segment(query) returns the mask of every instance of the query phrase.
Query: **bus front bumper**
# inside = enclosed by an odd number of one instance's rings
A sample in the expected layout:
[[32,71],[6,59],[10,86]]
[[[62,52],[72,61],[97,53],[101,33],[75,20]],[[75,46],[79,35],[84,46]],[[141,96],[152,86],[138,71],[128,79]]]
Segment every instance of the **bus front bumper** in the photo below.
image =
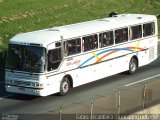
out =
[[49,93],[47,89],[41,88],[33,88],[21,86],[6,85],[5,84],[6,91],[9,92],[23,94],[31,95],[40,96],[46,96],[52,94],[50,93]]

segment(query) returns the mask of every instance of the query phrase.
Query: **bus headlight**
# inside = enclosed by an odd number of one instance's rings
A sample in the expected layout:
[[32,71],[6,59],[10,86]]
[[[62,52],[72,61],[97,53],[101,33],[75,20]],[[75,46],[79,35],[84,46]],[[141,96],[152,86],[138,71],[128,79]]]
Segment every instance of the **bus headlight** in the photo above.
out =
[[44,86],[45,85],[39,83],[35,85],[39,88],[43,88]]
[[32,83],[32,86],[38,88],[43,88],[45,86],[43,84],[39,83]]
[[36,85],[36,83],[31,83],[33,84],[31,85],[35,87]]

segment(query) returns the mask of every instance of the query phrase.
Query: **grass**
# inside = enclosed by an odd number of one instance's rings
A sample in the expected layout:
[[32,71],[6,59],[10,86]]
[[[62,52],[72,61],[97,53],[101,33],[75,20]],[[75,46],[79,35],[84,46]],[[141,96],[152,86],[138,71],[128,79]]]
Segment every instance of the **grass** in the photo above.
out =
[[[6,50],[8,46],[7,44],[9,39],[16,35],[16,34],[31,31],[57,26],[74,23],[91,20],[106,17],[108,13],[114,11],[118,13],[137,13],[152,14],[156,15],[156,14],[160,13],[160,1],[158,0],[2,0],[2,2],[0,2],[0,51],[2,51]],[[160,32],[160,16],[158,21],[159,27],[159,34]]]
[[[136,13],[151,14],[156,15],[160,13],[160,0],[0,0],[0,80],[3,80],[5,72],[4,73],[5,58],[3,53],[7,50],[8,46],[8,40],[17,34],[26,32],[31,31],[53,27],[62,25],[74,23],[91,20],[101,18],[107,17],[107,16],[110,12],[114,11],[120,14],[123,13]],[[159,36],[160,34],[160,14],[158,18],[159,32]]]

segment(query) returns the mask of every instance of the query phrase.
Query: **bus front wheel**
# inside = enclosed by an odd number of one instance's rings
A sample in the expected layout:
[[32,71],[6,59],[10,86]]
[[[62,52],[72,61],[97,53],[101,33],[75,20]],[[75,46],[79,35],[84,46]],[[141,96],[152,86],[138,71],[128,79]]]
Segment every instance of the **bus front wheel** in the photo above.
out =
[[138,64],[136,59],[135,58],[131,58],[130,62],[129,63],[129,68],[128,73],[131,74],[135,73],[136,69],[137,71],[137,65],[138,67],[137,63]]
[[69,91],[70,89],[70,82],[68,78],[66,77],[64,77],[60,85],[60,90],[59,94],[62,96],[66,95]]

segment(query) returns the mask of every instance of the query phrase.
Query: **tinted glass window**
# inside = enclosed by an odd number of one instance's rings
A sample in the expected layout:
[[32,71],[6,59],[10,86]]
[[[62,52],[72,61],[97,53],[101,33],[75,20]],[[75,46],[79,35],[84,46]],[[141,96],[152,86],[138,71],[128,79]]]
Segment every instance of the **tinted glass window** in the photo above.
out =
[[81,38],[83,39],[83,51],[87,51],[98,48],[98,36],[96,35],[92,35],[90,36],[85,37]]
[[142,37],[142,26],[140,25],[136,26],[134,26],[130,27],[130,39],[132,40],[137,39]]
[[79,38],[71,40],[69,40],[64,42],[64,50],[65,56],[67,56],[79,53],[81,52],[81,39]]
[[100,47],[105,47],[113,44],[114,43],[113,40],[113,31],[109,31],[111,32],[100,33],[99,35],[99,39],[100,45],[99,43]]
[[61,62],[61,58],[62,60],[61,55],[61,48],[56,48],[58,49],[49,50],[48,55],[48,71],[50,71],[56,69],[57,69]]
[[148,23],[143,25],[143,35],[144,37],[152,35],[155,33],[155,25],[153,21],[152,23]]
[[127,41],[128,41],[128,28],[125,28],[121,29],[115,30],[115,42],[116,44],[121,43]]
[[40,47],[32,46],[16,45],[9,45],[8,53],[6,61],[6,68],[9,69],[23,71],[31,72],[40,73],[45,71],[45,65],[46,61],[45,56],[46,52],[44,48]]

